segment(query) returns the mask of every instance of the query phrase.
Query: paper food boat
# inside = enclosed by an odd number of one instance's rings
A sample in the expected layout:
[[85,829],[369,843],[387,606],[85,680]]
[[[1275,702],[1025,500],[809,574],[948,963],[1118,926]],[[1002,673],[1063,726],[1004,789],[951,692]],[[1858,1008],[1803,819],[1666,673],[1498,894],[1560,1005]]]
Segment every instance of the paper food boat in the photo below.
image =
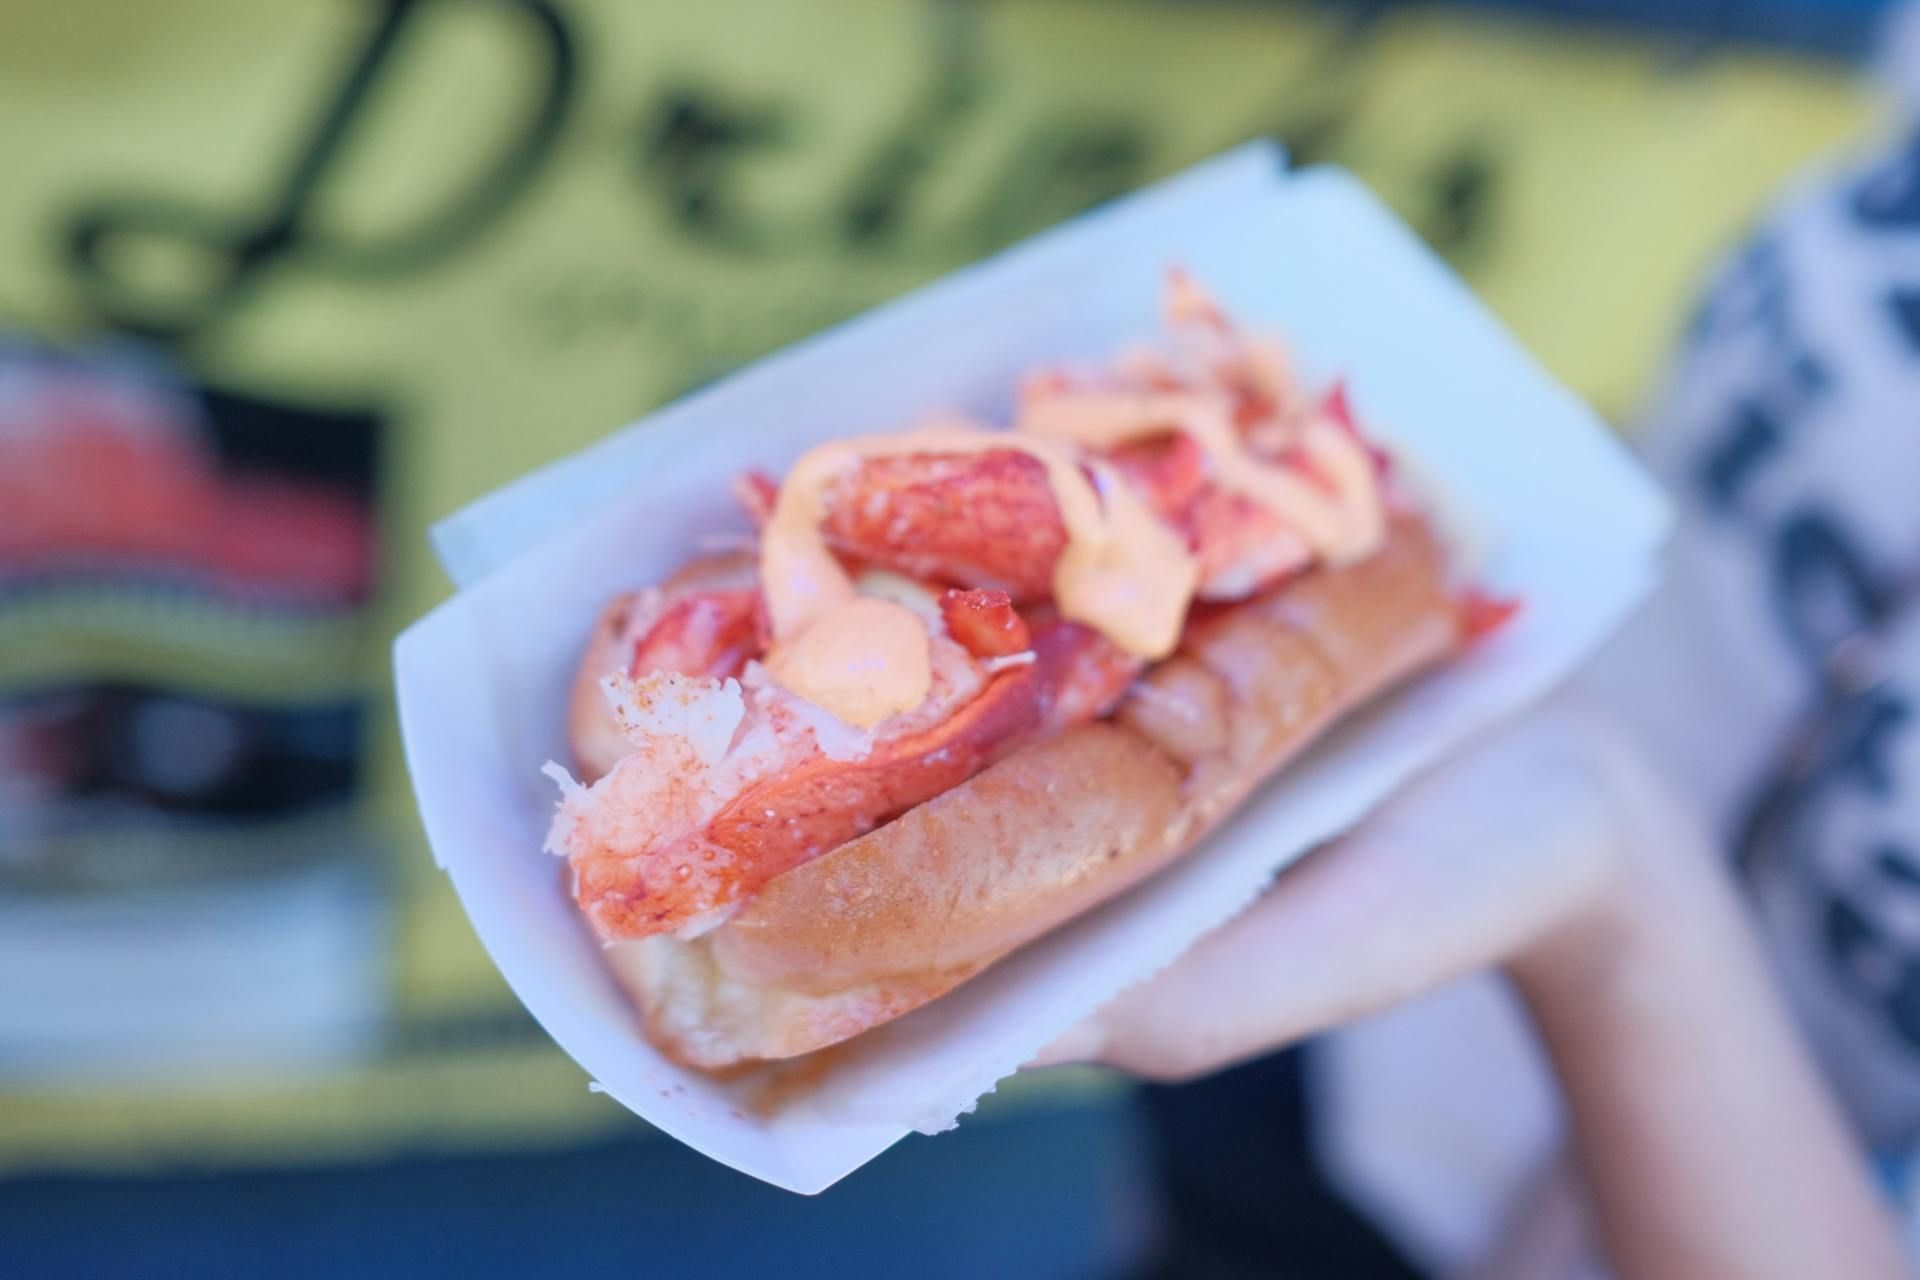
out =
[[[1096,212],[777,355],[475,502],[434,529],[436,547],[460,591],[399,637],[394,657],[406,756],[428,838],[488,952],[527,1008],[602,1090],[670,1135],[735,1168],[796,1192],[820,1192],[912,1131],[944,1129],[1049,1039],[1237,913],[1285,864],[1353,823],[1406,779],[1565,678],[1650,588],[1669,518],[1663,499],[1595,415],[1545,373],[1444,266],[1355,179],[1334,169],[1287,173],[1277,148],[1256,143]],[[1022,372],[1061,359],[1095,360],[1155,331],[1164,269],[1185,265],[1247,326],[1284,335],[1309,379],[1342,376],[1368,430],[1406,451],[1487,539],[1481,578],[1526,602],[1519,620],[1468,657],[1419,682],[1316,747],[1199,849],[1141,888],[1029,946],[937,1002],[862,1037],[769,1115],[749,1105],[763,1081],[717,1081],[664,1060],[647,1042],[541,844],[556,796],[540,764],[565,757],[564,696],[587,629],[609,594],[662,579],[713,533],[740,528],[726,481],[749,464],[778,472],[814,443],[901,428],[935,410],[962,410],[1005,422]]]

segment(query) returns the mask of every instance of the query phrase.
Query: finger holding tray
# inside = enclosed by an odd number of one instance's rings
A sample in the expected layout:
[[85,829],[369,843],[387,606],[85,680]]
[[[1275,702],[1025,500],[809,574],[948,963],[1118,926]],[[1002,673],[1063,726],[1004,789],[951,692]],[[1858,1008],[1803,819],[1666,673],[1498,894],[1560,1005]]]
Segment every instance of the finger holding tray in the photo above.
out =
[[1288,861],[1356,820],[1420,766],[1550,687],[1622,617],[1651,581],[1666,508],[1619,448],[1359,186],[1333,171],[1284,176],[1271,148],[1251,147],[1113,206],[771,360],[476,504],[435,532],[462,590],[396,645],[403,733],[429,839],[501,972],[558,1041],[621,1102],[716,1158],[795,1191],[825,1187],[913,1128],[940,1129],[1050,1037],[1235,913]]

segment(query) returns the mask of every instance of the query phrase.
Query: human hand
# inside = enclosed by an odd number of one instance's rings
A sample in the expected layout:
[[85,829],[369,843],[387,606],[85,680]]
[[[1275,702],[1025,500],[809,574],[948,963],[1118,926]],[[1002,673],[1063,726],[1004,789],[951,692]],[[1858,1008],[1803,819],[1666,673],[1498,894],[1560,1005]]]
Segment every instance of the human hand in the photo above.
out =
[[1479,968],[1550,961],[1557,952],[1603,940],[1628,883],[1625,860],[1641,843],[1626,834],[1643,809],[1632,777],[1634,766],[1612,726],[1577,708],[1555,703],[1501,729],[1411,784],[1357,828],[1282,874],[1265,896],[1153,979],[1130,989],[1046,1048],[1030,1065],[1099,1061],[1154,1080],[1175,1081],[1202,1075],[1404,1000]]

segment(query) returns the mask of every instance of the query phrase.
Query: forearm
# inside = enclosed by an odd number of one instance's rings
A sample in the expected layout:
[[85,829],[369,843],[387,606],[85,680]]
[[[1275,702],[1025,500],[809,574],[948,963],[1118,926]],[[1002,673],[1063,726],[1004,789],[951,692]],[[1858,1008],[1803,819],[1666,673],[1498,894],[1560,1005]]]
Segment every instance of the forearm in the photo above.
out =
[[1522,954],[1510,967],[1558,1069],[1607,1253],[1623,1277],[1876,1277],[1909,1275],[1890,1220],[1839,1115],[1778,1003],[1734,892],[1689,821],[1634,764],[1616,762],[1624,816],[1615,834],[1639,847],[1619,860],[1621,881],[1603,902]]

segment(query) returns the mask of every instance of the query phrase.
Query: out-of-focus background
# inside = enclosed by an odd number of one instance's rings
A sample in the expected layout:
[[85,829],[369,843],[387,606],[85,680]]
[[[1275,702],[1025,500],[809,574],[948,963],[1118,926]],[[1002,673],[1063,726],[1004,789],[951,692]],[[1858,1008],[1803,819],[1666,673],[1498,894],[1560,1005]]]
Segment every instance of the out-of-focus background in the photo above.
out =
[[1704,269],[1784,180],[1814,159],[1873,138],[1885,115],[1861,69],[1882,6],[1870,0],[1512,0],[1474,5],[1203,0],[71,0],[0,5],[0,1275],[670,1273],[1091,1275],[1122,1267],[1154,1232],[1154,1162],[1126,1088],[1109,1078],[1058,1073],[1009,1083],[954,1135],[908,1142],[815,1202],[774,1193],[681,1150],[587,1088],[497,979],[423,847],[397,746],[384,661],[392,634],[447,593],[423,529],[459,504],[748,360],[1099,202],[1257,134],[1282,138],[1298,161],[1348,165],[1382,192],[1565,381],[1623,423],[1650,386]]

